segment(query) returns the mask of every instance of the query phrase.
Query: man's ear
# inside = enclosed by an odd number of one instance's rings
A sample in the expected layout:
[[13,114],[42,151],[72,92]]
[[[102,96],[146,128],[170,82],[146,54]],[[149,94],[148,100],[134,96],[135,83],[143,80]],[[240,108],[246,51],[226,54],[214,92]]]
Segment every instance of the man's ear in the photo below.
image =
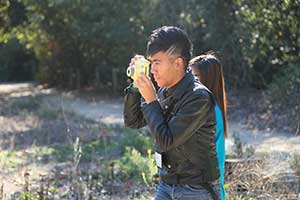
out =
[[182,57],[179,57],[175,59],[175,68],[179,70],[184,69],[184,61]]

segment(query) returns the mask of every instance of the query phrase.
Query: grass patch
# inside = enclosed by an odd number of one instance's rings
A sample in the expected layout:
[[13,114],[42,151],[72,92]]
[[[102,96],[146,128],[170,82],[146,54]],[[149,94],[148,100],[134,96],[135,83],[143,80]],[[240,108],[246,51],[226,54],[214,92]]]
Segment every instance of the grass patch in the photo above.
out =
[[52,108],[48,108],[43,106],[44,107],[42,107],[38,110],[37,111],[37,115],[44,120],[54,120],[58,119],[60,115],[60,111],[56,109]]
[[110,153],[115,149],[116,149],[116,144],[108,143],[104,140],[97,140],[82,145],[82,156],[81,161],[84,162],[90,162],[105,154]]
[[119,145],[121,149],[123,152],[125,151],[127,147],[132,147],[143,154],[143,155],[147,155],[148,148],[149,149],[154,149],[154,141],[149,137],[150,133],[148,131],[144,130],[136,130],[127,128],[123,128],[122,136],[121,134],[120,137],[120,141]]
[[[27,145],[36,144],[32,146],[23,146],[13,151],[0,151],[0,170],[15,174],[20,167],[28,169],[35,168],[39,168],[39,170],[31,171],[30,177],[39,177],[34,179],[30,178],[30,185],[39,185],[41,180],[37,171],[42,171],[51,183],[51,188],[60,191],[64,185],[79,186],[76,190],[83,192],[84,188],[91,187],[90,189],[95,195],[102,194],[103,191],[108,193],[104,195],[110,195],[111,184],[121,184],[120,180],[135,181],[140,186],[152,184],[151,180],[154,173],[156,173],[156,167],[153,162],[152,150],[154,146],[153,142],[147,130],[135,130],[126,128],[120,125],[111,125],[101,124],[69,110],[63,108],[59,102],[49,101],[45,98],[32,96],[17,98],[10,102],[8,114],[12,114],[20,116],[25,120],[28,115],[34,116],[40,126],[38,128],[30,130],[30,137],[38,142],[33,142],[27,141]],[[75,166],[76,172],[69,173],[73,169],[68,168],[59,170],[60,173],[52,173],[52,167],[57,165],[60,166]],[[75,137],[81,138],[78,143],[70,144],[68,138],[74,141]],[[24,136],[17,138],[18,144],[25,144]],[[139,193],[135,199],[148,199]],[[37,195],[36,189],[32,188],[31,192]],[[57,196],[58,198],[63,197],[61,191]],[[85,166],[94,166],[87,170]],[[90,174],[96,179],[90,180]],[[91,181],[95,182],[94,186],[90,185]],[[65,137],[69,133],[70,138]],[[93,171],[96,165],[97,170]]]
[[109,155],[117,151],[123,153],[127,152],[127,147],[131,147],[135,149],[143,155],[143,156],[148,155],[148,150],[154,148],[154,145],[151,140],[146,131],[134,130],[130,129],[117,125],[101,125],[98,127],[98,131],[102,130],[105,134],[100,138],[96,140],[81,144],[82,148],[82,153],[81,162],[90,162],[100,157],[105,155]]
[[40,107],[42,100],[40,97],[30,96],[26,97],[21,97],[14,99],[11,103],[10,107],[13,112],[17,112],[21,110],[34,111],[38,109]]
[[30,159],[35,162],[41,162],[45,163],[52,162],[65,162],[71,160],[73,155],[73,151],[72,146],[68,145],[54,145],[56,146],[40,147],[35,147],[31,148],[31,150]]
[[119,177],[121,180],[133,179],[140,183],[144,183],[146,185],[152,185],[152,181],[153,175],[157,172],[157,168],[155,164],[154,163],[154,157],[151,150],[149,148],[148,152],[148,156],[143,156],[139,151],[132,147],[127,147],[122,157],[114,162],[115,163],[115,167],[116,173]]
[[0,152],[0,168],[5,171],[9,171],[17,169],[18,167],[26,162],[26,158],[23,156],[18,155],[18,152],[14,150],[3,150],[1,151]]
[[9,171],[13,171],[18,169],[18,167],[35,163],[39,163],[60,162],[65,162],[71,160],[73,155],[72,147],[66,146],[57,146],[55,147],[32,147],[26,150],[17,150],[19,151],[13,150],[4,150],[0,152],[0,167],[2,170],[9,169]]
[[[295,175],[299,177],[300,178],[300,154],[298,153],[293,153],[288,160],[290,166],[293,171],[294,171]],[[300,184],[300,180],[299,181],[299,186]],[[300,185],[299,188],[300,190]]]

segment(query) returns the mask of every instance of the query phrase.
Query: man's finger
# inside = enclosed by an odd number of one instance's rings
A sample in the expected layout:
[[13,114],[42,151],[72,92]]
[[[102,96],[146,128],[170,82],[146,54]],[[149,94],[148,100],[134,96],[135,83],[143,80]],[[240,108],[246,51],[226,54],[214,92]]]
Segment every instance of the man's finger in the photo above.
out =
[[136,86],[137,84],[138,88],[141,88],[145,86],[146,84],[142,77],[140,75],[136,80]]
[[145,57],[142,55],[135,55],[134,58],[139,59]]
[[142,75],[142,79],[147,85],[151,85],[152,83],[149,77],[145,75],[143,77]]
[[145,76],[140,76],[138,77],[139,83],[139,84],[146,85],[144,84],[148,84],[147,83],[144,79],[143,77]]
[[145,57],[141,55],[135,55],[135,56],[131,58],[129,65],[130,66],[131,66],[135,64],[135,60],[136,62],[139,58],[140,59]]

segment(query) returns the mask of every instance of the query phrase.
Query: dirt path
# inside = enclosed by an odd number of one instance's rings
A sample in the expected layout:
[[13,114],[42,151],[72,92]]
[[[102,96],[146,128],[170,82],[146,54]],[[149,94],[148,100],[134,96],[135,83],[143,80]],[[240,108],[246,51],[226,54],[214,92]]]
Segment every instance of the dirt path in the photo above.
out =
[[[226,150],[228,154],[232,153],[234,144],[233,137],[237,133],[245,147],[249,147],[250,146],[254,147],[256,153],[260,154],[269,153],[282,153],[287,154],[295,152],[300,152],[300,135],[295,135],[291,133],[276,132],[272,131],[250,130],[246,126],[242,124],[237,121],[228,121],[229,136],[226,142]],[[117,123],[123,124],[123,97],[118,99],[100,100],[101,101],[88,102],[81,99],[72,100],[67,104],[68,108],[88,118],[101,122],[108,123],[108,124]]]
[[96,101],[89,102],[85,100],[77,98],[76,99],[72,99],[68,98],[69,99],[65,99],[66,107],[66,108],[74,111],[86,117],[87,118],[100,122],[110,124],[118,123],[119,124],[123,124],[123,115],[122,117],[123,109],[123,100],[122,98],[114,99],[104,99]]
[[[12,97],[25,96],[33,94],[38,94],[40,93],[51,96],[51,98],[63,99],[63,103],[65,108],[80,114],[90,119],[100,122],[110,124],[118,123],[119,124],[123,124],[123,97],[113,99],[103,98],[97,98],[97,100],[89,101],[75,96],[69,93],[58,94],[52,90],[44,90],[39,87],[35,87],[31,84],[25,83],[27,84],[0,84],[0,96]],[[237,121],[228,121],[229,137],[226,141],[226,150],[228,154],[232,153],[234,144],[233,138],[233,134],[238,134],[244,146],[253,146],[256,153],[271,153],[269,152],[287,153],[300,152],[300,135],[295,135],[291,133],[284,133],[268,131],[254,130],[247,129],[245,125],[241,124]]]
[[[245,125],[240,124],[239,122],[233,121],[229,121],[228,124],[229,132],[229,136],[226,142],[226,147],[227,153],[231,153],[233,150],[233,134],[236,133],[238,134],[242,142],[247,146],[252,145],[255,149],[257,153],[267,153],[274,152],[283,153],[300,152],[300,135],[296,136],[289,133],[281,133],[269,131],[251,130],[247,129]],[[69,104],[69,109],[70,109],[83,115],[88,118],[101,122],[108,123],[119,123],[123,124],[123,103],[121,99],[115,99],[110,101],[104,100],[97,102],[87,102],[83,100],[75,100]]]

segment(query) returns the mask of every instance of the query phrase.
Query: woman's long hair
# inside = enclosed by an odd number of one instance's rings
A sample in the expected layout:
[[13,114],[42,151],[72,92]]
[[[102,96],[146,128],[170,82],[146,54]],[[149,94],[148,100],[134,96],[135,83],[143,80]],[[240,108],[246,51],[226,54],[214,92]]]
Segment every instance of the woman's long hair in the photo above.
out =
[[189,62],[189,66],[192,67],[192,66],[199,70],[198,71],[198,72],[200,76],[200,82],[204,84],[213,94],[222,112],[224,128],[224,136],[227,137],[227,120],[226,113],[227,115],[226,102],[226,98],[225,85],[223,72],[223,68],[219,59],[215,56],[213,52],[207,52],[209,53],[198,56],[194,58]]

